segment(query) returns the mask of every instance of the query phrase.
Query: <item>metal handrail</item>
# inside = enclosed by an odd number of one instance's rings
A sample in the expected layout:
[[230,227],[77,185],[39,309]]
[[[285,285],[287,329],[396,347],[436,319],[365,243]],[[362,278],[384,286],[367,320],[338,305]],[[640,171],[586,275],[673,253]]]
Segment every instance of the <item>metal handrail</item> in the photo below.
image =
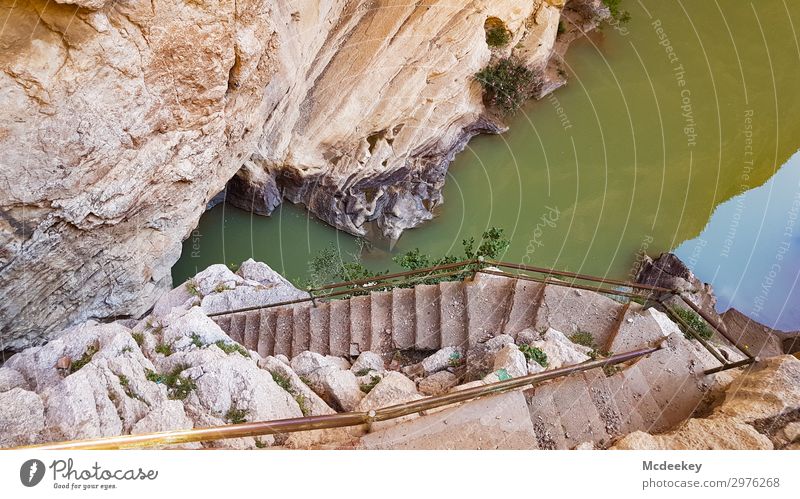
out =
[[658,351],[663,347],[657,345],[578,364],[492,383],[480,386],[364,412],[348,412],[328,415],[236,424],[204,428],[171,431],[52,443],[21,447],[17,449],[58,450],[105,450],[171,446],[195,442],[279,434],[312,430],[350,427],[389,420],[487,396],[503,393],[576,373],[630,361]]

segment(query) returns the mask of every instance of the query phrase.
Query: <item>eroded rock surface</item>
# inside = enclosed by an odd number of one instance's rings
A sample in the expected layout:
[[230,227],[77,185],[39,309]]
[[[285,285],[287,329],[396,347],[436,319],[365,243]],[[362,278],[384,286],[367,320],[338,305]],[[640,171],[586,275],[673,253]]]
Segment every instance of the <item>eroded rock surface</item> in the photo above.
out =
[[[44,341],[68,325],[114,316],[140,317],[171,285],[170,269],[208,202],[239,172],[228,190],[228,201],[259,213],[268,213],[284,198],[304,204],[324,221],[355,234],[364,234],[370,220],[389,238],[432,217],[431,210],[440,203],[447,164],[475,133],[500,131],[504,127],[486,113],[474,74],[495,57],[514,55],[546,77],[563,2],[556,1],[462,0],[426,4],[393,1],[348,1],[226,0],[215,2],[66,0],[62,2],[30,0],[22,2],[3,1],[4,28],[0,34],[0,106],[4,110],[0,123],[0,317],[4,348],[17,350]],[[485,41],[484,23],[489,16],[498,18],[513,34],[508,46],[490,50]],[[603,11],[599,0],[573,0],[574,12],[595,23],[595,14]]]

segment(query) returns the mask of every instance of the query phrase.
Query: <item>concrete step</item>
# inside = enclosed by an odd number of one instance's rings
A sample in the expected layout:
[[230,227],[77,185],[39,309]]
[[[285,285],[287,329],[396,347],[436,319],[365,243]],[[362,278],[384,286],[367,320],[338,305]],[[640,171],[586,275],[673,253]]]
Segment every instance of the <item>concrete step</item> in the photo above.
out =
[[[610,349],[617,336],[620,331],[623,321],[629,318],[631,313],[641,310],[641,305],[629,301],[623,305],[619,312],[611,333],[607,336],[605,344],[598,345],[604,350],[610,352]],[[633,311],[631,311],[631,307],[633,307]]]
[[602,446],[610,442],[610,437],[605,428],[605,423],[601,418],[598,410],[595,406],[588,387],[583,376],[579,373],[555,381],[558,385],[552,394],[553,401],[557,411],[559,412],[566,442],[568,448],[574,448],[584,442],[592,442]]
[[292,348],[291,346],[292,354],[290,359],[304,351],[309,350],[310,346],[311,329],[310,322],[310,312],[311,306],[307,304],[301,304],[293,307],[293,321]]
[[260,327],[260,316],[259,311],[253,311],[245,312],[245,326],[243,334],[243,339],[242,343],[246,349],[256,351],[258,346],[258,338]]
[[260,328],[258,337],[257,348],[258,353],[263,357],[269,356],[274,354],[277,317],[277,311],[274,309],[262,309],[260,312]]
[[370,347],[373,352],[382,354],[391,352],[393,349],[392,334],[392,292],[388,291],[372,292],[370,295],[370,307],[371,313],[370,317],[371,329]]
[[310,324],[311,328],[310,349],[311,351],[325,355],[329,353],[330,349],[329,345],[330,323],[330,303],[326,302],[318,302],[317,306],[311,308],[310,313]]
[[398,288],[393,291],[392,296],[392,339],[394,348],[401,350],[410,349],[414,347],[416,326],[415,313],[415,290],[412,288]]
[[545,287],[543,284],[537,282],[518,279],[515,284],[512,304],[507,323],[505,327],[504,333],[509,334],[516,339],[517,333],[527,328],[534,328],[536,320],[536,315]]
[[597,345],[605,345],[613,331],[620,314],[623,308],[623,304],[598,293],[549,284],[544,291],[543,299],[537,313],[536,324],[536,330],[543,330],[551,327],[569,336],[579,331],[590,333]]
[[[630,432],[626,431],[630,426],[629,422],[621,412],[616,403],[613,394],[613,389],[606,376],[602,369],[595,369],[581,373],[588,388],[589,394],[597,410],[601,420],[603,422],[605,431],[611,439],[613,439]],[[598,446],[607,447],[611,442],[607,440],[601,443],[597,442]]]
[[231,319],[231,315],[223,315],[221,316],[213,317],[214,322],[219,326],[221,330],[230,336]]
[[464,282],[443,282],[439,284],[440,294],[441,346],[467,346],[467,322],[466,295]]
[[620,353],[648,347],[659,343],[668,335],[674,333],[680,333],[680,329],[665,315],[655,309],[643,309],[639,306],[630,306],[620,323],[619,328],[606,347],[608,352]]
[[639,361],[636,365],[646,378],[650,387],[650,392],[661,410],[659,416],[654,422],[654,429],[659,432],[672,428],[691,416],[700,405],[705,393],[704,378],[701,362],[696,357],[691,346],[681,333],[670,335],[663,344],[664,348]]
[[629,392],[631,397],[634,401],[633,408],[638,413],[644,427],[642,431],[655,431],[657,427],[655,423],[660,417],[661,409],[651,393],[650,386],[647,379],[636,364],[622,371],[622,383]]
[[552,395],[556,384],[551,382],[546,382],[524,391],[529,410],[529,413],[537,439],[538,447],[542,449],[564,449],[568,448],[559,414],[554,404]]
[[341,357],[345,357],[349,356],[350,350],[350,300],[335,300],[330,303],[330,316],[329,343],[330,355]]
[[361,352],[369,351],[371,347],[371,300],[369,295],[359,295],[350,299],[350,341],[351,355],[356,356]]
[[505,277],[479,273],[473,281],[466,285],[468,328],[468,345],[471,346],[501,333],[504,329],[513,298],[514,287],[516,280]]
[[425,415],[407,422],[367,434],[360,440],[359,448],[365,449],[470,450],[495,449],[534,450],[538,448],[537,438],[532,426],[525,398],[519,391],[507,393],[479,399],[464,403],[457,406]]
[[646,423],[637,409],[640,400],[625,382],[626,379],[622,373],[618,373],[613,376],[605,378],[605,384],[612,397],[615,406],[620,417],[620,429],[619,434],[624,435],[639,430],[645,431],[650,428],[650,423]]
[[277,309],[276,328],[274,355],[282,354],[291,357],[292,339],[294,329],[293,320],[293,307],[282,307]]
[[233,340],[239,343],[243,343],[244,337],[244,332],[246,321],[246,317],[244,313],[238,313],[229,315],[231,319],[230,328],[228,334]]
[[416,319],[415,348],[421,350],[439,350],[441,341],[440,310],[440,293],[438,285],[430,285],[424,284],[416,286],[415,291],[415,307]]

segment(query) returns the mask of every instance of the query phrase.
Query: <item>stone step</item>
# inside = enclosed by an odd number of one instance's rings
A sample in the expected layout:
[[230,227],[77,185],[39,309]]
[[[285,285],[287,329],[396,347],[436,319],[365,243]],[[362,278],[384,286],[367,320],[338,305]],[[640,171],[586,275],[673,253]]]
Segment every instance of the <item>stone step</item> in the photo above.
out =
[[440,309],[440,293],[438,285],[432,285],[425,284],[416,286],[415,291],[415,309],[416,319],[415,348],[421,350],[439,350],[441,342]]
[[670,429],[690,417],[701,404],[705,391],[702,365],[695,355],[689,341],[682,337],[682,333],[673,334],[662,344],[664,348],[639,361],[636,365],[646,378],[650,387],[650,392],[661,410],[659,416],[654,422],[654,430],[659,431]]
[[612,334],[616,323],[623,308],[623,304],[598,293],[551,284],[548,284],[544,291],[543,298],[537,313],[536,324],[536,330],[544,330],[551,327],[569,336],[580,331],[590,333],[597,345],[605,345]]
[[[602,349],[608,352],[611,352],[615,350],[610,350],[612,344],[616,339],[619,333],[624,320],[628,319],[632,313],[635,313],[641,309],[640,305],[634,302],[629,301],[623,305],[623,307],[619,312],[611,333],[607,336],[605,344],[599,345]],[[632,306],[634,310],[630,310]]]
[[664,314],[653,308],[645,309],[632,306],[620,322],[619,328],[606,347],[607,352],[622,353],[658,344],[667,336],[674,333],[680,333],[680,329]]
[[635,401],[633,407],[639,415],[646,432],[655,431],[657,427],[654,423],[660,419],[661,409],[651,393],[650,386],[647,379],[636,364],[622,371],[622,383],[629,392],[631,398]]
[[259,311],[253,311],[245,312],[245,326],[243,334],[243,339],[242,343],[247,350],[257,351],[258,345],[258,339],[260,328],[260,316]]
[[310,313],[310,325],[311,329],[310,350],[323,355],[327,355],[330,350],[329,344],[330,324],[330,303],[326,302],[319,302],[316,306],[311,308]]
[[274,355],[282,354],[291,357],[292,339],[294,329],[293,318],[293,307],[282,307],[277,309]]
[[550,381],[524,391],[539,449],[564,449],[568,448],[559,414],[554,404],[552,394],[556,385]]
[[310,346],[311,329],[310,322],[310,311],[311,307],[307,304],[301,304],[293,307],[293,324],[292,345],[291,349],[292,353],[291,358],[296,356],[303,351],[309,350]]
[[568,448],[574,448],[584,442],[598,443],[601,447],[610,441],[610,437],[605,428],[605,423],[601,418],[598,410],[595,406],[588,387],[583,376],[579,373],[555,381],[558,385],[552,394],[553,401],[557,411],[559,412],[566,442]]
[[359,295],[350,299],[350,347],[352,348],[351,355],[356,356],[360,353],[365,351],[369,351],[371,347],[371,300],[369,295]]
[[645,431],[649,428],[651,423],[647,423],[642,417],[637,408],[640,400],[625,382],[626,379],[622,373],[618,373],[613,376],[605,378],[605,384],[613,399],[614,404],[620,417],[620,435],[627,434],[639,430]]
[[230,336],[231,319],[231,315],[223,315],[221,316],[213,317],[214,322],[218,325],[223,332]]
[[230,315],[231,321],[228,335],[232,338],[231,339],[239,343],[243,343],[244,337],[244,332],[246,321],[246,317],[244,313],[238,313]]
[[404,350],[413,348],[415,340],[416,321],[415,318],[415,292],[413,288],[400,288],[394,290],[392,294],[392,336],[393,346],[395,349]]
[[505,277],[478,273],[472,283],[466,285],[468,328],[468,345],[471,346],[501,333],[504,329],[513,297],[515,279]]
[[461,346],[466,347],[467,343],[467,315],[465,287],[463,282],[455,281],[450,282],[443,282],[439,284],[440,294],[441,346]]
[[330,303],[330,314],[329,343],[330,355],[341,357],[345,357],[349,356],[350,350],[350,300],[335,300]]
[[371,329],[370,347],[373,352],[384,354],[393,351],[392,332],[392,292],[388,291],[370,293],[370,307],[371,313],[370,317]]
[[[581,373],[588,388],[589,394],[597,410],[601,420],[603,422],[605,431],[611,439],[615,438],[628,433],[634,430],[629,430],[630,426],[629,419],[620,410],[616,403],[613,392],[613,388],[602,369],[595,369]],[[598,446],[607,447],[610,441],[597,442]]]
[[257,350],[260,356],[264,357],[269,356],[274,354],[276,327],[277,313],[275,309],[262,309],[260,312],[260,327],[257,345]]
[[504,333],[508,334],[516,339],[517,333],[527,328],[531,328],[535,327],[536,317],[537,311],[545,288],[544,284],[532,281],[527,281],[522,279],[518,279],[515,284],[514,294],[508,321],[505,327]]
[[511,392],[474,400],[453,407],[427,414],[409,421],[369,433],[360,439],[359,448],[364,449],[470,450],[499,449],[534,450],[538,448],[537,437],[532,426],[525,398],[518,390]]

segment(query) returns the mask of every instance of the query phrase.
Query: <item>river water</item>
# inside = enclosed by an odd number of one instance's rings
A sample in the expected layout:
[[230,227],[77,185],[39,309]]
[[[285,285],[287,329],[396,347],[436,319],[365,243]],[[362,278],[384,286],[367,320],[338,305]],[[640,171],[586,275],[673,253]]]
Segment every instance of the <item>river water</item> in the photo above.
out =
[[[505,260],[617,278],[630,278],[639,251],[653,255],[677,249],[701,278],[712,283],[720,293],[720,310],[732,305],[766,323],[788,329],[800,329],[800,295],[796,286],[800,268],[800,226],[792,223],[792,204],[799,194],[800,158],[789,159],[800,147],[800,46],[794,29],[800,29],[800,2],[785,0],[738,1],[647,0],[624,3],[633,18],[625,27],[611,25],[572,46],[565,60],[570,83],[547,98],[529,103],[509,121],[510,131],[504,135],[476,137],[450,167],[444,201],[433,221],[406,233],[392,250],[380,244],[362,252],[363,261],[376,270],[392,269],[391,255],[417,247],[432,255],[460,252],[461,240],[493,226],[504,227],[512,242]],[[267,219],[222,204],[204,214],[198,228],[184,244],[183,255],[172,271],[178,283],[213,263],[237,263],[253,256],[298,282],[306,277],[308,260],[322,247],[333,243],[346,259],[360,251],[356,240],[309,217],[301,207],[285,204]]]

